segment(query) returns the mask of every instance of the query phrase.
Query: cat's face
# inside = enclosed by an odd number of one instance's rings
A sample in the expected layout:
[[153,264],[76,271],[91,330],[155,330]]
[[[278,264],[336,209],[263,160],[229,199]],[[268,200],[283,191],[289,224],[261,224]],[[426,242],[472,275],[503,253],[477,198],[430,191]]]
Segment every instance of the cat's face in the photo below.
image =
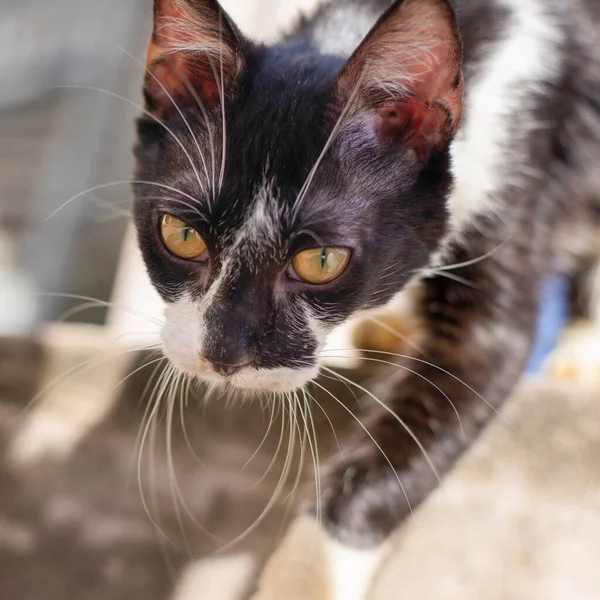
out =
[[[439,0],[407,0],[391,9],[350,60],[316,56],[293,43],[265,49],[245,42],[213,0],[157,0],[156,28],[148,53],[149,72],[145,89],[149,114],[140,120],[137,178],[135,211],[140,243],[151,278],[168,305],[162,338],[165,355],[178,367],[207,381],[247,389],[286,391],[302,386],[319,372],[319,354],[328,333],[358,311],[383,304],[392,298],[428,259],[446,229],[446,201],[450,185],[448,145],[460,119],[460,52],[451,11]],[[414,61],[414,46],[391,47],[390,37],[417,35],[406,22],[414,23],[414,5],[433,6],[440,21],[423,57]],[[402,75],[385,74],[390,62],[401,61]],[[422,63],[439,47],[444,51],[427,64]],[[389,54],[380,66],[376,55],[384,50]],[[430,90],[435,88],[435,98],[426,98]],[[436,44],[437,36],[451,36]]]

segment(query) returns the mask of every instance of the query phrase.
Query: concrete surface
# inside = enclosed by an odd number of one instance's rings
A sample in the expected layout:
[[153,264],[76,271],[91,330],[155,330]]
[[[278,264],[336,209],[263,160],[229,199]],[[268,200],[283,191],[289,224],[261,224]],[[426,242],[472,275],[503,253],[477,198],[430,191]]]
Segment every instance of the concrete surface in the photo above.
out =
[[[265,437],[271,410],[214,397],[204,404],[192,393],[186,407],[173,402],[172,439],[166,438],[169,410],[155,411],[156,427],[145,428],[145,448],[138,463],[140,427],[150,404],[144,392],[156,363],[132,376],[119,388],[116,383],[152,356],[128,352],[127,346],[105,338],[105,329],[53,328],[38,341],[0,340],[0,600],[124,600],[141,595],[147,600],[242,600],[249,597],[262,564],[284,534],[297,494],[289,496],[295,483],[296,463],[277,501],[257,525],[234,545],[228,544],[252,526],[268,504],[282,472],[289,436],[280,437],[281,415]],[[432,599],[489,600],[593,600],[600,595],[600,386],[542,380],[525,382],[497,420],[439,489],[398,533],[391,558],[382,568],[372,596],[374,600]],[[322,457],[337,450],[328,420],[315,409]],[[349,425],[345,413],[326,398],[319,399],[342,438]],[[301,489],[310,491],[312,468],[308,461],[302,475]],[[341,385],[333,391],[359,410]],[[43,399],[26,408],[33,396],[49,385]],[[180,423],[180,410],[185,418],[185,433]],[[166,449],[170,440],[172,465]],[[62,385],[51,384],[58,374]]]

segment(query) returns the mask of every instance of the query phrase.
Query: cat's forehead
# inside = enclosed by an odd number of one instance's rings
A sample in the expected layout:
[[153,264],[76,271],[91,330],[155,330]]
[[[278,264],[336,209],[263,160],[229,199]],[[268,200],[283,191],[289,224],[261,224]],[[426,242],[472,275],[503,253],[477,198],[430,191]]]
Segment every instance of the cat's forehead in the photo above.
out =
[[235,221],[233,225],[226,219],[221,224],[223,230],[227,231],[228,235],[224,236],[223,246],[227,246],[228,254],[234,256],[239,255],[254,260],[264,260],[277,253],[286,243],[286,235],[290,218],[290,208],[279,201],[273,180],[265,173],[261,184],[255,189],[253,194],[242,203],[243,219]]
[[[203,158],[192,163],[185,155],[175,162],[176,186],[181,186],[193,196],[198,196],[222,247],[254,256],[287,245],[290,236],[303,227],[317,228],[319,234],[334,230],[344,217],[340,202],[345,177],[331,160],[335,153],[331,148],[325,157],[323,153],[334,124],[328,111],[339,64],[325,66],[297,60],[290,62],[276,53],[267,54],[249,73],[237,96],[225,105],[224,122],[216,122],[209,135],[190,137],[186,146],[194,159],[199,149]],[[308,193],[302,194],[307,182],[311,183]],[[181,154],[181,148],[173,147]]]
[[328,111],[338,66],[328,67],[313,60],[299,61],[297,57],[292,60],[288,52],[280,53],[276,48],[271,50],[248,72],[238,95],[227,108],[226,115],[228,158],[236,168],[245,167],[255,179],[261,179],[265,170],[280,188],[289,185],[303,185],[299,178],[306,174],[322,150],[332,127],[331,118]]

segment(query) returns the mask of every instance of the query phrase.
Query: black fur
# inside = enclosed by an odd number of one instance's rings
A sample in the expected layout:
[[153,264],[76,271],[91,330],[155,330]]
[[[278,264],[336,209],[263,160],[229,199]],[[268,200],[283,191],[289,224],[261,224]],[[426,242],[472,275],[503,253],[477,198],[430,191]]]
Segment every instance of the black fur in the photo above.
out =
[[[137,179],[176,187],[186,194],[177,196],[153,185],[136,185],[136,219],[142,248],[151,277],[166,301],[174,301],[186,290],[200,299],[217,276],[239,230],[253,210],[260,187],[270,181],[269,199],[278,214],[278,232],[266,245],[248,248],[208,320],[213,361],[234,364],[249,360],[258,368],[295,367],[315,364],[316,342],[299,307],[306,305],[325,327],[340,323],[357,310],[384,304],[429,262],[444,241],[441,264],[475,263],[424,279],[425,301],[421,308],[428,329],[421,360],[409,364],[416,373],[389,380],[382,395],[395,415],[379,410],[367,426],[394,466],[395,473],[367,435],[358,438],[341,463],[330,470],[321,500],[327,527],[346,543],[365,546],[379,543],[437,485],[432,469],[400,420],[422,441],[440,475],[444,475],[509,393],[523,370],[534,337],[540,287],[546,275],[563,264],[564,250],[559,241],[564,223],[581,228],[577,236],[584,236],[600,192],[592,185],[600,140],[600,64],[588,29],[600,31],[582,5],[573,10],[552,4],[546,7],[564,27],[562,72],[532,95],[528,116],[544,126],[524,133],[514,124],[513,146],[528,168],[515,185],[507,184],[496,201],[497,212],[478,216],[457,238],[449,234],[448,197],[452,188],[449,143],[437,148],[422,165],[404,143],[384,144],[370,136],[366,120],[350,119],[326,155],[299,210],[294,209],[295,201],[341,113],[336,101],[337,77],[347,58],[320,54],[314,43],[315,32],[347,21],[363,36],[390,2],[372,0],[372,13],[365,15],[366,2],[339,0],[321,8],[312,19],[304,19],[284,41],[271,47],[244,43],[245,68],[224,91],[228,135],[224,184],[212,203],[204,196],[180,147],[159,124],[147,117],[140,119]],[[466,97],[483,59],[503,35],[510,20],[507,10],[492,0],[458,0],[453,3],[462,35]],[[353,248],[352,261],[344,276],[320,289],[287,278],[285,269],[296,252],[316,243]],[[158,217],[165,211],[176,215],[196,227],[208,243],[211,259],[208,264],[179,262],[163,250],[157,236]],[[208,147],[207,125],[196,103],[181,107],[205,151]],[[194,143],[178,112],[167,111],[166,122],[193,155]],[[209,122],[219,132],[221,113],[219,107],[210,110]],[[462,421],[465,435],[461,434],[455,408]]]

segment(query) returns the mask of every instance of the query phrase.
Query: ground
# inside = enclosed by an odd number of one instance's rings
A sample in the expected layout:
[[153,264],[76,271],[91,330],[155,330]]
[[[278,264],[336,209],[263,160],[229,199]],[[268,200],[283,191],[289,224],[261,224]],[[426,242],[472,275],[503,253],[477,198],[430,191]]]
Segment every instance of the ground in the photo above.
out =
[[[251,593],[262,564],[284,534],[291,512],[285,508],[304,492],[288,498],[293,476],[268,515],[240,543],[214,554],[259,518],[277,482],[283,466],[283,450],[265,478],[261,480],[279,443],[279,419],[250,463],[246,464],[264,437],[271,409],[261,412],[258,404],[227,404],[215,396],[203,409],[195,399],[183,411],[195,457],[188,447],[176,407],[172,443],[175,486],[165,451],[166,416],[161,412],[157,433],[148,435],[139,474],[151,523],[139,495],[136,443],[146,405],[139,401],[149,376],[140,371],[123,389],[114,387],[141,360],[137,354],[119,354],[101,329],[58,329],[36,341],[8,340],[0,341],[0,570],[0,598],[15,600],[128,600],[134,593],[148,600],[245,600]],[[600,467],[600,385],[576,372],[583,361],[570,353],[546,376],[525,380],[498,418],[442,485],[394,537],[390,557],[381,567],[370,597],[374,600],[395,600],[404,598],[480,600],[561,599],[595,600],[600,593]],[[51,389],[44,401],[23,412],[30,399],[56,375],[87,359],[89,369]],[[316,409],[321,455],[337,450],[328,420]],[[343,437],[348,425],[345,413],[325,398],[319,399]],[[306,571],[314,574],[312,598],[327,599],[327,586],[318,581],[323,568]],[[598,347],[582,342],[588,361]],[[303,479],[309,490],[311,468],[306,467]],[[287,433],[281,447],[288,448]],[[148,454],[154,440],[154,457]]]

